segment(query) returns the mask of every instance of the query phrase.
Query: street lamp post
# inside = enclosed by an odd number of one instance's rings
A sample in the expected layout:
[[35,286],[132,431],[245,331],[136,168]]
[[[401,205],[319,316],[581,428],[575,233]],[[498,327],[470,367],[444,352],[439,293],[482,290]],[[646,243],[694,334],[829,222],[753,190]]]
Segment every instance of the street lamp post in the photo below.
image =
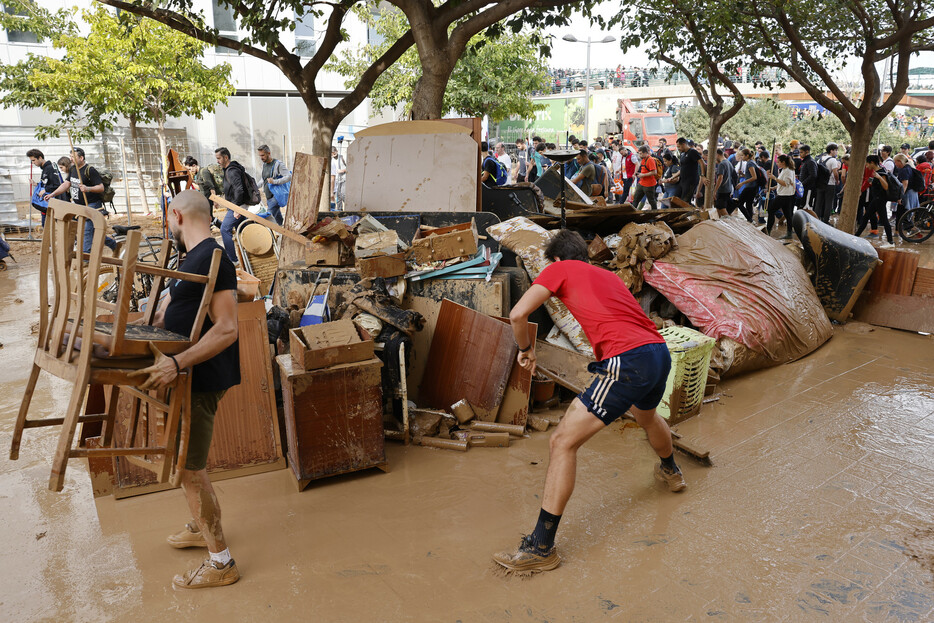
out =
[[593,40],[589,35],[586,41],[577,39],[573,34],[566,34],[561,38],[566,41],[571,42],[587,43],[586,60],[585,95],[585,113],[583,138],[589,141],[589,115],[591,65],[590,60],[590,48],[592,43],[610,43],[615,41],[615,37],[607,35],[601,40]]

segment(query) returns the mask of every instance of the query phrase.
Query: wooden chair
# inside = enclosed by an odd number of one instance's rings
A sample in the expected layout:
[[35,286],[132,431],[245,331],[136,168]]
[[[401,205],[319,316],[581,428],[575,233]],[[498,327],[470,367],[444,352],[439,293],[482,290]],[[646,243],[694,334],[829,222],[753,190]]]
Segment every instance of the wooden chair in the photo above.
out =
[[[155,472],[162,482],[169,480],[176,456],[181,466],[187,453],[188,413],[181,408],[187,404],[190,390],[190,370],[184,370],[170,386],[157,392],[143,392],[136,387],[145,379],[129,377],[130,373],[151,365],[154,358],[138,346],[146,344],[145,338],[129,339],[124,335],[127,326],[128,304],[135,272],[149,272],[156,275],[153,301],[157,301],[167,276],[205,284],[205,294],[191,336],[168,339],[159,329],[157,344],[168,344],[178,353],[197,341],[213,290],[221,250],[216,251],[208,277],[166,270],[167,252],[162,266],[143,266],[135,260],[140,236],[136,231],[134,248],[123,261],[103,258],[105,223],[101,213],[79,205],[50,199],[40,258],[39,338],[34,360],[15,425],[10,452],[11,461],[18,458],[23,431],[27,428],[62,426],[48,485],[52,491],[62,491],[68,458],[125,456]],[[127,436],[127,447],[114,447],[114,422],[119,394],[123,390],[148,406],[146,417],[153,421],[156,411],[165,414],[162,441],[158,446],[132,446],[139,416],[134,412]],[[42,370],[72,383],[69,404],[63,416],[28,421],[27,414],[39,375]],[[97,301],[98,276],[103,262],[116,263],[122,267],[120,292],[116,303],[112,305]],[[81,414],[90,383],[112,386],[106,413]],[[101,448],[74,448],[74,436],[79,423],[102,422]],[[81,253],[84,226],[89,221],[95,228],[90,253]],[[97,323],[97,306],[114,311],[113,323]],[[152,323],[156,305],[150,305],[144,320]],[[182,430],[180,448],[175,451],[180,422]],[[55,290],[50,306],[49,281]],[[84,340],[82,336],[93,336],[93,340]]]

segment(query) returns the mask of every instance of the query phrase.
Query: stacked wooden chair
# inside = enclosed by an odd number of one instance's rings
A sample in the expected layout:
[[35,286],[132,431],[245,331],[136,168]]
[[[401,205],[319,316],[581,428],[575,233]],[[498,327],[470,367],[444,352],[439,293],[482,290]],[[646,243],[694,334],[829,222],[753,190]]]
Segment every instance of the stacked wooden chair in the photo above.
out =
[[[141,235],[139,231],[129,231],[124,259],[103,258],[105,219],[98,211],[53,199],[49,204],[41,251],[40,272],[39,338],[35,356],[14,429],[10,458],[17,460],[24,429],[60,425],[59,439],[53,460],[49,489],[61,492],[69,458],[122,457],[155,473],[161,482],[176,481],[187,454],[191,372],[184,369],[172,384],[160,390],[144,391],[138,388],[147,379],[130,374],[154,364],[152,345],[166,355],[181,353],[199,339],[215,284],[222,250],[216,249],[208,276],[185,273],[167,268],[170,259],[171,241],[164,241],[156,264],[144,264],[137,259]],[[153,326],[161,294],[170,278],[205,284],[204,294],[190,335],[184,336]],[[63,416],[30,420],[26,417],[41,370],[72,383],[69,404]],[[136,274],[147,273],[154,276],[148,307],[138,324],[127,321]],[[102,264],[116,267],[121,281],[116,301],[110,304],[96,298]],[[109,387],[106,413],[82,414],[88,390],[93,383]],[[101,422],[100,448],[75,447],[77,424]],[[133,397],[124,440],[114,439],[115,420],[121,392]],[[141,425],[159,432],[155,446],[148,440],[137,446],[137,432]],[[83,233],[86,222],[95,226],[90,253],[82,253]],[[111,322],[98,320],[98,310],[111,313]],[[143,439],[153,439],[148,432]]]

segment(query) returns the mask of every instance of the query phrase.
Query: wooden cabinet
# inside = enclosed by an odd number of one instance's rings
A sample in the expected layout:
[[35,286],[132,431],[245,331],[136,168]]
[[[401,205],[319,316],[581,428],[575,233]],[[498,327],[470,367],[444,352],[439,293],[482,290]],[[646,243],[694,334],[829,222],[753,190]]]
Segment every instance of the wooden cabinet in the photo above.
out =
[[386,468],[382,414],[381,369],[382,363],[377,357],[365,361],[338,365],[318,370],[306,371],[296,366],[290,355],[277,356],[282,385],[289,463],[301,491],[311,480],[374,467]]

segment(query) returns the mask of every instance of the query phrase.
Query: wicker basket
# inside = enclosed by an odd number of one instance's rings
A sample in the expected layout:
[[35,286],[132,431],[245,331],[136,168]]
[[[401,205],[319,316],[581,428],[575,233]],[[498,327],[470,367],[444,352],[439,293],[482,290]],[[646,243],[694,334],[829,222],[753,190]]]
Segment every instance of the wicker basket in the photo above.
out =
[[660,330],[660,334],[665,338],[672,360],[672,367],[667,380],[665,394],[657,409],[658,413],[672,424],[682,421],[698,414],[703,401],[712,351],[716,340],[697,331],[682,327],[668,327]]

